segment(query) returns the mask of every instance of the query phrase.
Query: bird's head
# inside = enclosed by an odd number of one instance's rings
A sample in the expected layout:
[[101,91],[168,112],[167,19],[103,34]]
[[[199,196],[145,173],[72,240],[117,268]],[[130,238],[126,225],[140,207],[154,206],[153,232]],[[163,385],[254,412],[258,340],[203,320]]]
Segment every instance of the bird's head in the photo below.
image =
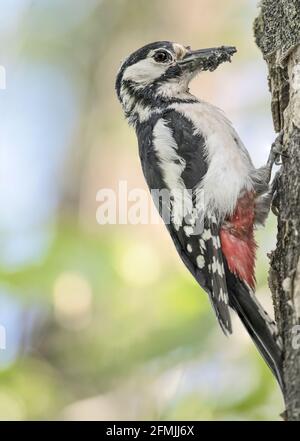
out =
[[225,46],[214,48],[193,50],[188,46],[184,46],[180,44],[166,41],[159,41],[147,45],[139,49],[133,53],[123,62],[118,73],[116,83],[116,91],[128,117],[134,110],[136,103],[146,106],[154,106],[163,103],[169,103],[177,99],[184,99],[188,93],[189,84],[193,77],[202,71],[208,70],[213,71],[223,62],[230,61],[231,57],[236,51],[235,47]]

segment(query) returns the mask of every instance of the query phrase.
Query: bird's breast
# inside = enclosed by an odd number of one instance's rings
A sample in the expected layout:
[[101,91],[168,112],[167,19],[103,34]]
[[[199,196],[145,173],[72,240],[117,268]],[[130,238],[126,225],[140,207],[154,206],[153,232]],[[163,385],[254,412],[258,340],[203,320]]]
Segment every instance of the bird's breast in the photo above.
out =
[[195,103],[183,103],[173,104],[172,107],[182,114],[193,123],[194,132],[203,136],[205,140],[205,147],[208,166],[207,172],[202,180],[199,184],[199,188],[203,193],[203,197],[206,209],[215,211],[219,213],[221,217],[225,217],[233,212],[239,197],[242,191],[252,189],[251,174],[253,167],[247,151],[240,140],[236,132],[229,121],[219,109],[205,102],[199,102]]

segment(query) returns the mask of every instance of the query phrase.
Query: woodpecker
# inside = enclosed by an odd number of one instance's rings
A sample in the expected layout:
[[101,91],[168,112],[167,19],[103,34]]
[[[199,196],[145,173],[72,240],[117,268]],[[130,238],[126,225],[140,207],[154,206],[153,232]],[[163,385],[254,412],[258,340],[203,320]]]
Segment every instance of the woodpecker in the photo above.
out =
[[[167,190],[172,193],[169,202],[156,203],[161,215],[164,210],[171,213],[169,221],[165,223],[179,255],[186,266],[201,287],[207,292],[221,328],[226,335],[232,333],[230,309],[236,312],[282,388],[282,349],[275,322],[268,315],[255,297],[255,264],[256,244],[253,233],[256,225],[264,223],[268,215],[272,199],[271,173],[273,164],[278,158],[278,141],[273,144],[267,164],[259,169],[255,168],[247,151],[231,123],[220,109],[192,95],[189,90],[189,83],[199,73],[206,70],[213,71],[223,62],[230,61],[236,49],[230,46],[193,50],[188,46],[166,41],[160,41],[146,45],[133,53],[121,64],[116,81],[116,91],[128,122],[136,131],[142,168],[149,190]],[[204,195],[199,205],[199,194]]]

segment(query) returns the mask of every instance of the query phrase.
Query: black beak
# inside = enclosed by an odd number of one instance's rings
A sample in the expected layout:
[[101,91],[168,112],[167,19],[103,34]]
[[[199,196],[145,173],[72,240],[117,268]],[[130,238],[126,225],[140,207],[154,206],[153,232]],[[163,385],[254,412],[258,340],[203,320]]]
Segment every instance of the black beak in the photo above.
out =
[[199,70],[208,70],[212,71],[216,69],[220,64],[227,61],[231,62],[231,56],[237,51],[235,47],[231,46],[223,46],[218,48],[213,48],[203,49],[192,51],[188,51],[182,59],[177,62],[182,68],[185,68],[192,72]]

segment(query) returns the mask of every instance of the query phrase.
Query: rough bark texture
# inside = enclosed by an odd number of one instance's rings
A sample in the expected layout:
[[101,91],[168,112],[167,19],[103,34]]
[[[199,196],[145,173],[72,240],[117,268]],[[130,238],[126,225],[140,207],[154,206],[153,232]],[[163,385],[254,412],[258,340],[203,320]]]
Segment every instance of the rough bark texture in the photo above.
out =
[[269,277],[269,281],[274,301],[275,315],[283,341],[284,357],[284,368],[286,416],[288,420],[300,420],[300,363],[299,332],[300,304],[300,45],[300,0],[263,0],[260,4],[260,15],[255,21],[254,28],[256,41],[261,50],[269,68],[269,83],[272,96],[272,114],[276,132],[284,130],[284,153],[282,171],[279,181],[278,191],[276,200],[278,208],[278,230],[276,250],[271,254],[271,267]]

